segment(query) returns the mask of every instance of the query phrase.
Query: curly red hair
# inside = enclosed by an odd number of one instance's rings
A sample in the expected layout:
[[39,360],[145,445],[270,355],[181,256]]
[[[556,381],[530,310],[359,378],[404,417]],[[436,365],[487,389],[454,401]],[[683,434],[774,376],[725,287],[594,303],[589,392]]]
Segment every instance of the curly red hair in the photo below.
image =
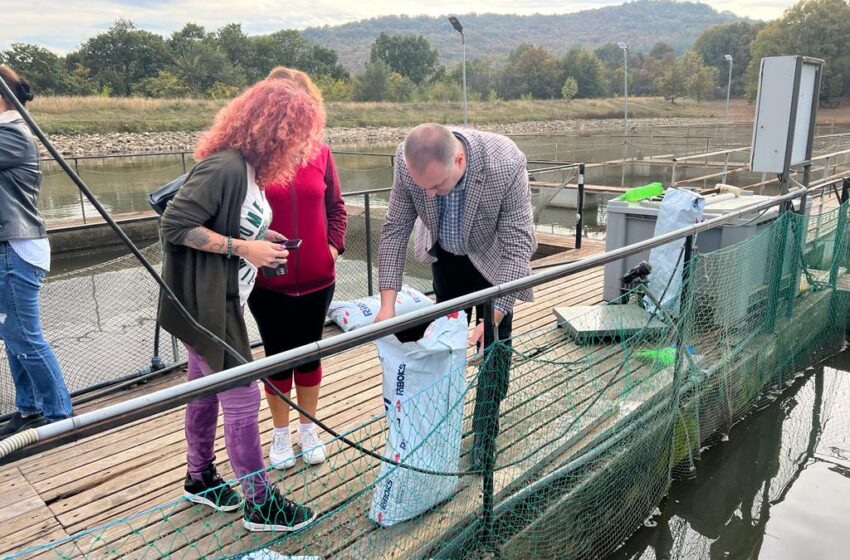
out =
[[248,89],[219,111],[212,127],[203,133],[194,153],[195,159],[199,161],[215,153],[227,150],[239,151],[255,170],[257,184],[261,186],[273,182],[287,182],[301,166],[317,153],[320,147],[326,117],[322,105],[300,87],[283,80],[267,80],[259,82]]

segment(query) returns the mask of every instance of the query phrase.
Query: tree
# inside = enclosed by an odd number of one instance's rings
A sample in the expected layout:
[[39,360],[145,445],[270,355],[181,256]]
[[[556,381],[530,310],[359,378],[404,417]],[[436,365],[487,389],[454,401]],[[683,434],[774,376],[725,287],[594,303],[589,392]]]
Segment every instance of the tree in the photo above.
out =
[[[500,76],[500,70],[497,65],[487,60],[481,59],[475,59],[467,62],[466,73],[468,91],[476,93],[479,97],[486,98],[490,92],[497,88]],[[462,83],[462,64],[457,64],[447,75],[448,80],[458,84]]]
[[[616,44],[612,43],[608,43],[593,51],[595,56],[599,59],[604,68],[609,90],[613,93],[621,95],[623,91],[623,71],[624,63],[623,50]],[[632,76],[636,68],[631,64],[633,60],[629,60],[630,64],[630,84],[633,84]]]
[[231,64],[243,70],[249,82],[255,82],[265,76],[256,72],[253,57],[253,50],[252,39],[247,36],[243,31],[240,23],[232,23],[223,26],[213,33],[211,39],[219,49],[225,53]]
[[667,43],[663,42],[656,42],[650,50],[648,57],[653,59],[660,60],[671,58],[675,58],[675,50],[672,46]]
[[150,32],[137,29],[131,21],[119,20],[107,31],[89,39],[75,52],[68,55],[67,61],[71,67],[78,63],[90,69],[91,77],[96,83],[99,89],[105,88],[117,95],[130,95],[134,83],[149,77],[157,76],[160,70],[166,68],[171,60],[163,38]]
[[177,77],[180,83],[196,95],[207,95],[217,83],[217,92],[224,86],[230,86],[236,90],[245,85],[246,79],[244,71],[231,63],[225,51],[220,48],[214,34],[207,35],[202,27],[195,24],[188,24],[172,35],[167,44],[173,58],[173,75]]
[[568,101],[574,98],[578,90],[578,85],[576,80],[571,76],[566,78],[561,89],[561,95],[562,99]]
[[395,72],[390,72],[387,78],[387,88],[384,100],[396,102],[402,102],[410,100],[416,86],[410,79]]
[[384,62],[390,70],[411,79],[415,84],[421,84],[434,76],[438,68],[438,54],[436,50],[432,49],[428,41],[421,35],[390,35],[382,32],[371,47],[370,62],[374,64],[379,61]]
[[179,77],[167,70],[161,70],[157,76],[144,79],[133,85],[133,94],[146,97],[159,98],[175,98],[186,97],[191,94],[191,90],[181,81]]
[[380,59],[371,63],[367,63],[364,73],[359,78],[356,83],[355,98],[358,101],[381,101],[386,97],[387,92],[390,69],[384,61]]
[[335,79],[327,75],[317,77],[314,81],[321,91],[323,96],[326,101],[352,101],[354,92],[353,81],[349,79]]
[[522,44],[510,54],[505,74],[503,89],[506,98],[513,98],[528,94],[534,98],[543,99],[559,98],[563,81],[560,66],[557,59],[542,48],[526,44]]
[[603,64],[592,52],[577,48],[569,50],[562,61],[562,75],[575,77],[578,87],[577,98],[605,97],[609,94],[608,84]]
[[695,50],[689,50],[682,58],[680,62],[682,75],[684,76],[684,88],[685,92],[690,98],[695,99],[699,102],[713,95],[717,88],[717,76],[718,72],[716,68],[705,65],[701,56]]
[[752,100],[756,96],[761,57],[800,54],[825,59],[821,84],[821,97],[830,97],[850,94],[850,42],[847,37],[850,26],[850,5],[842,0],[804,0],[789,8],[782,17],[771,22],[757,34],[751,45],[751,57],[747,70],[747,95]]
[[335,79],[344,79],[348,77],[347,71],[339,64],[336,52],[321,46],[311,44],[296,30],[289,29],[278,31],[268,35],[250,37],[251,53],[249,61],[245,67],[249,80],[255,81],[266,76],[272,68],[281,65],[298,69],[308,73],[314,78],[327,74]]
[[683,96],[686,92],[685,87],[685,81],[681,62],[673,60],[663,66],[660,73],[655,79],[653,83],[655,93],[675,103],[676,98]]
[[40,45],[20,43],[13,43],[8,50],[0,52],[0,63],[7,64],[30,82],[36,94],[59,94],[68,93],[70,76],[63,60],[58,56]]
[[745,78],[750,59],[750,50],[751,44],[759,30],[763,28],[764,24],[752,24],[745,22],[739,22],[730,24],[713,26],[702,33],[694,43],[693,50],[700,54],[705,64],[717,69],[718,77],[718,87],[725,90],[728,77],[728,63],[725,59],[725,55],[733,56],[731,92],[735,95],[742,95],[745,88]]

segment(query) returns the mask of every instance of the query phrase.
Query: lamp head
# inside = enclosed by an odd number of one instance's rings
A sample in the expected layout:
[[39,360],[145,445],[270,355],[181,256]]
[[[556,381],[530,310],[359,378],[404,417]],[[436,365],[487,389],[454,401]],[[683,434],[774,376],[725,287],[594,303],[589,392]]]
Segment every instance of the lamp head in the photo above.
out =
[[463,32],[463,27],[459,21],[455,16],[452,16],[448,18],[451,24],[454,28],[457,31],[462,34]]
[[724,59],[729,62],[731,62],[733,61],[733,57],[731,55],[727,54],[725,56],[724,54]]
[[620,42],[617,43],[618,47],[624,50],[627,50],[627,46],[625,42],[620,41]]

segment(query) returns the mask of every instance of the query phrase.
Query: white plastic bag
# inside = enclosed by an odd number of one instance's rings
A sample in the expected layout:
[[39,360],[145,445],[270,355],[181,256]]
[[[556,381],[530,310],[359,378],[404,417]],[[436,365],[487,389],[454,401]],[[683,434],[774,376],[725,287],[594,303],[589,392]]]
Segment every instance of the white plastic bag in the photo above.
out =
[[[351,301],[332,301],[328,313],[328,318],[333,321],[345,332],[368,325],[373,323],[376,315],[380,309],[380,294],[370,296]],[[405,285],[397,295],[395,308],[396,316],[425,307],[433,305],[433,301],[417,290]]]
[[[662,307],[674,314],[678,314],[678,298],[681,285],[684,258],[683,254],[684,238],[673,241],[651,250],[649,260],[652,270],[649,279],[648,291],[658,300]],[[705,200],[703,196],[692,191],[670,187],[665,193],[659,209],[654,235],[656,237],[702,221]],[[651,312],[655,310],[655,306],[649,297],[644,297],[645,308]]]
[[[376,341],[383,371],[383,393],[389,429],[384,456],[407,465],[438,472],[458,472],[466,379],[467,320],[465,312],[461,311],[433,321],[420,341],[401,343],[394,335]],[[369,513],[370,519],[386,527],[414,517],[447,499],[456,491],[458,477],[421,473],[382,462]]]

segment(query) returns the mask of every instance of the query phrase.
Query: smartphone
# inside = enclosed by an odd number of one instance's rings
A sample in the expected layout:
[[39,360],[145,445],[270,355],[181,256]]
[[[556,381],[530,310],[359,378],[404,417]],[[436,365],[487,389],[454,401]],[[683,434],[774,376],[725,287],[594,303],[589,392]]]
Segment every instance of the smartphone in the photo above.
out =
[[[263,275],[268,278],[280,276],[287,274],[288,270],[286,263],[278,265],[277,267],[262,267]],[[302,239],[288,239],[281,243],[280,245],[282,249],[289,250],[294,250],[299,248],[302,243]]]
[[290,250],[298,249],[302,243],[302,239],[286,239],[281,245],[283,249]]

